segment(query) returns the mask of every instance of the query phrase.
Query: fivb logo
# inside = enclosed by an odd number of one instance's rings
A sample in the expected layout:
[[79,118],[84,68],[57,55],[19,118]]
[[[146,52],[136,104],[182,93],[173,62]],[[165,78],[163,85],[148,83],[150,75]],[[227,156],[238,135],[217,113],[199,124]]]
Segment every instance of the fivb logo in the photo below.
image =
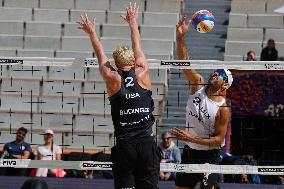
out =
[[15,160],[7,160],[4,159],[0,160],[0,167],[13,167],[17,166],[17,161]]

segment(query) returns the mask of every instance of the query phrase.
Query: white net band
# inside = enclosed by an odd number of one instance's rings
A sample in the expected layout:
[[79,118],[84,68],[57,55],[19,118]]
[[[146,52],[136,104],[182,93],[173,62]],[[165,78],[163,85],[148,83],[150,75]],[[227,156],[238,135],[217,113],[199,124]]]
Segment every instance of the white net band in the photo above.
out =
[[[150,59],[148,60],[150,68],[168,69],[172,68],[173,69],[227,69],[248,70],[284,70],[284,61],[231,61],[209,60],[164,60]],[[44,58],[46,57],[40,58],[38,57],[34,58],[30,57],[20,58],[19,57],[15,58],[10,58],[0,59],[0,65],[15,65],[19,64],[25,66],[60,66],[93,67],[98,67],[97,58]],[[112,62],[114,61],[110,60]]]
[[[160,163],[160,170],[166,172],[172,172],[195,173],[210,173],[233,174],[250,174],[271,175],[284,175],[284,166],[261,166],[239,165],[225,165],[203,164],[182,164],[164,163]],[[1,159],[0,162],[0,167],[26,168],[45,168],[54,169],[58,168],[65,169],[90,170],[112,170],[112,163],[108,162],[83,161],[68,161],[46,160],[37,160]]]

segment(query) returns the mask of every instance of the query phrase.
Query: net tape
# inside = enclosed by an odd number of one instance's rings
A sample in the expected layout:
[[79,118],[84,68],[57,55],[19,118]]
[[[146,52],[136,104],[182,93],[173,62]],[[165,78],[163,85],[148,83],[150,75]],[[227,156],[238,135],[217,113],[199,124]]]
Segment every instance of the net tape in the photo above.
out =
[[[157,68],[162,69],[227,69],[248,70],[284,70],[284,61],[231,61],[209,60],[165,60],[149,59],[149,67],[153,69]],[[98,63],[96,58],[60,58],[32,57],[27,57],[23,58],[17,57],[18,58],[10,57],[12,58],[8,58],[0,59],[0,65],[12,65],[35,66],[65,66],[86,67],[98,67]],[[111,58],[110,62],[113,63],[113,61]]]
[[[160,163],[160,170],[166,172],[172,172],[195,173],[210,173],[233,174],[249,174],[270,175],[284,175],[284,166],[262,166],[240,165],[225,165],[203,164],[182,164],[164,163]],[[112,163],[108,162],[84,161],[70,161],[48,160],[41,160],[19,159],[0,159],[0,167],[26,168],[46,168],[53,169],[57,168],[66,169],[89,170],[112,170]]]

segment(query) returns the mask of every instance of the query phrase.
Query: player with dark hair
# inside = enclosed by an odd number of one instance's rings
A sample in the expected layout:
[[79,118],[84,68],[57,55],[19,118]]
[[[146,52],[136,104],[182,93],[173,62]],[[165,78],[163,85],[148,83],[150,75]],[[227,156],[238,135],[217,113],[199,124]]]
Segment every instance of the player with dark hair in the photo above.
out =
[[[186,144],[183,150],[182,159],[181,163],[186,164],[202,164],[206,163],[217,164],[219,160],[219,149],[224,146],[227,127],[230,117],[230,110],[227,106],[225,97],[227,89],[231,86],[233,79],[230,71],[225,69],[214,70],[209,79],[206,85],[204,79],[195,69],[184,69],[183,71],[185,78],[190,82],[190,92],[186,108],[186,130],[175,128],[172,130],[172,134],[176,136],[177,138],[186,142]],[[195,174],[177,173],[176,178],[176,183],[177,189],[194,189],[198,181],[201,181],[201,189],[215,189],[217,185],[218,174],[211,174],[207,173],[203,174]],[[185,35],[188,30],[190,23],[184,16],[176,26],[177,36],[177,54],[179,59],[184,60],[190,59],[185,42]]]

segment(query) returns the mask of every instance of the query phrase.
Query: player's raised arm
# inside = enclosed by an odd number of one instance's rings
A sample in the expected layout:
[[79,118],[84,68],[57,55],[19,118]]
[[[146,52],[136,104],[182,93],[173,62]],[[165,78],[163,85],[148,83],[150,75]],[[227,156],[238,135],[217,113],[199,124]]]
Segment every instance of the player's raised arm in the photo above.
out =
[[126,9],[126,15],[122,15],[121,17],[129,24],[129,27],[131,32],[132,48],[134,53],[135,63],[135,67],[139,67],[144,69],[146,70],[150,69],[148,67],[148,63],[142,50],[141,43],[141,39],[140,34],[138,28],[138,23],[137,23],[139,7],[136,3],[132,4],[133,3],[129,3],[129,5]]
[[103,47],[96,33],[96,23],[95,18],[91,21],[88,17],[86,13],[85,15],[81,15],[81,21],[76,23],[80,24],[79,28],[86,32],[89,36],[90,39],[97,58],[98,60],[100,73],[101,73],[104,79],[108,79],[112,77],[112,76],[117,73],[112,70],[114,70],[111,66],[106,55],[105,54]]
[[[190,56],[188,50],[186,46],[185,37],[190,25],[190,22],[184,15],[181,20],[180,19],[178,23],[176,26],[176,33],[177,37],[176,41],[177,49],[177,53],[178,59],[183,60],[188,60]],[[184,69],[183,72],[187,80],[190,82],[191,86],[191,93],[195,93],[198,90],[204,86],[204,78],[193,69]]]
[[179,59],[183,60],[187,60],[189,59],[189,55],[188,50],[186,47],[185,38],[187,32],[189,28],[190,24],[189,20],[184,16],[181,20],[180,19],[177,25],[176,24],[177,46],[177,55]]

